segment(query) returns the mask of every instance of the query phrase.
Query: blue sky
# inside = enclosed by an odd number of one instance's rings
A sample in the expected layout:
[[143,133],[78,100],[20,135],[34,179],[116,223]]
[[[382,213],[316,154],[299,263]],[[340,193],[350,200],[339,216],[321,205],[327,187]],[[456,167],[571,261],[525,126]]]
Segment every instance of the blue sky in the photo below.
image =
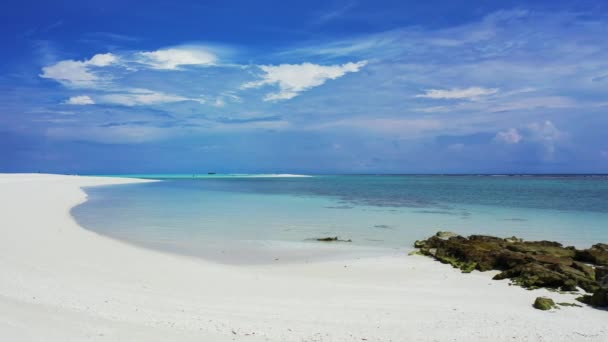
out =
[[608,4],[604,1],[535,1],[531,4],[508,1],[220,1],[140,2],[123,0],[85,3],[78,1],[48,2],[16,1],[5,4],[0,17],[2,52],[0,68],[0,173],[33,171],[78,173],[193,172],[409,173],[461,173],[538,172],[545,173],[608,172]]

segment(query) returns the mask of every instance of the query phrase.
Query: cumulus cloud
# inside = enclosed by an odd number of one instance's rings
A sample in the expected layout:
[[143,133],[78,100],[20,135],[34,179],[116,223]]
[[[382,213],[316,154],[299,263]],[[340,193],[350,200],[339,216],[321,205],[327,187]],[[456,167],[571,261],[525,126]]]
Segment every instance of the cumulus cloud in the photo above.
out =
[[554,125],[552,121],[547,120],[543,122],[535,122],[524,126],[519,129],[513,128],[503,131],[497,133],[494,139],[495,141],[507,144],[517,144],[523,141],[533,144],[536,144],[543,147],[544,151],[544,158],[548,160],[553,159],[557,149],[558,144],[563,141],[567,134],[563,132]]
[[554,125],[552,121],[548,120],[541,123],[532,123],[527,126],[528,128],[533,134],[537,139],[544,140],[556,140],[562,137],[563,133]]
[[523,137],[520,132],[516,129],[512,128],[505,131],[498,132],[495,137],[494,140],[500,142],[508,144],[516,144],[522,141]]
[[86,64],[101,67],[108,66],[117,61],[118,59],[116,56],[110,53],[105,53],[107,54],[97,54],[93,56],[90,60],[86,61]]
[[430,89],[426,90],[424,94],[415,95],[419,98],[442,99],[468,99],[473,100],[480,97],[494,94],[498,92],[497,88],[468,87],[470,88],[461,88],[443,89],[445,90],[437,89]]
[[368,63],[366,61],[360,61],[355,63],[351,62],[345,64],[325,66],[310,63],[296,64],[266,65],[258,66],[264,73],[261,80],[244,83],[241,88],[245,89],[252,88],[257,88],[268,85],[277,85],[280,91],[267,94],[264,99],[266,101],[272,101],[287,100],[296,97],[300,93],[309,89],[322,85],[328,80],[333,80],[343,76],[347,73],[353,72],[357,72]]
[[527,128],[529,130],[531,138],[541,144],[545,147],[546,153],[545,157],[548,159],[553,159],[556,149],[556,144],[565,137],[565,133],[558,129],[551,121],[547,120],[547,121],[540,123],[533,123],[528,125]]
[[71,97],[65,102],[66,104],[77,105],[88,105],[95,104],[95,103],[91,97],[84,95],[80,95],[82,96],[77,96]]
[[199,47],[177,47],[147,52],[137,52],[133,54],[123,55],[120,57],[111,53],[97,54],[87,60],[63,60],[51,65],[42,68],[42,72],[39,76],[43,78],[52,79],[68,87],[91,88],[97,88],[101,85],[108,83],[110,77],[102,77],[98,69],[119,64],[119,60],[121,66],[129,68],[134,63],[154,69],[173,70],[179,70],[179,66],[194,65],[214,65],[217,60],[217,56],[211,52]]
[[121,93],[116,93],[99,96],[99,101],[105,103],[117,104],[127,106],[152,105],[158,104],[179,102],[188,101],[195,101],[201,103],[205,102],[201,99],[190,98],[177,95],[164,93],[146,89],[132,89],[127,92]]
[[52,79],[66,86],[75,87],[95,87],[103,79],[91,69],[110,66],[118,61],[118,57],[109,52],[105,54],[96,54],[90,59],[82,61],[70,60],[64,60],[49,66],[43,67],[42,72],[39,76],[45,78]]
[[217,61],[217,56],[211,52],[202,48],[184,47],[177,47],[175,48],[171,48],[148,52],[140,52],[136,54],[136,62],[146,65],[154,69],[177,70],[180,66],[191,65],[214,65]]

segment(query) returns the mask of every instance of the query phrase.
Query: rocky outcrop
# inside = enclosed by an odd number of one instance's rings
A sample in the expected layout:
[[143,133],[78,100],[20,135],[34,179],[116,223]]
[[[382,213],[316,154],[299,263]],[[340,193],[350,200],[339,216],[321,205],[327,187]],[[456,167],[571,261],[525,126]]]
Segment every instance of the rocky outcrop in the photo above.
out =
[[437,237],[444,240],[449,239],[449,238],[458,236],[458,234],[448,231],[439,231],[434,235]]
[[601,288],[591,295],[585,295],[581,297],[577,298],[577,300],[595,307],[608,307],[608,289],[604,288]]
[[591,295],[585,295],[577,299],[580,301],[596,307],[608,307],[608,267],[603,266],[595,268],[595,276],[600,288]]
[[596,267],[594,271],[595,273],[595,279],[597,280],[601,287],[608,288],[608,267],[604,266],[600,267]]
[[573,247],[566,247],[559,243],[550,241],[527,241],[514,237],[504,239],[492,236],[476,235],[465,237],[450,232],[440,232],[426,240],[416,241],[415,247],[420,249],[420,254],[430,256],[443,263],[450,264],[466,273],[476,270],[482,271],[493,270],[501,271],[494,279],[511,279],[513,283],[529,289],[542,288],[558,289],[564,291],[576,291],[580,288],[593,295],[586,296],[585,302],[595,306],[605,306],[603,284],[608,283],[608,269],[605,264],[608,253],[608,244],[597,244],[588,249],[578,250]]
[[597,265],[608,266],[608,244],[600,243],[594,245],[589,249],[581,250],[576,252],[576,259],[582,261],[592,263]]

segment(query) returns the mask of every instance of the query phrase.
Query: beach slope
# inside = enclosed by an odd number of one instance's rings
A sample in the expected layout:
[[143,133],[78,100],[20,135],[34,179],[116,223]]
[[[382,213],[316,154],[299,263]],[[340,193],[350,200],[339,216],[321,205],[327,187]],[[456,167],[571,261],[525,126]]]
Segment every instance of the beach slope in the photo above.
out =
[[352,260],[291,264],[237,266],[216,264],[199,259],[167,254],[137,247],[96,234],[79,227],[68,211],[87,198],[81,187],[138,182],[143,180],[130,179],[28,174],[0,174],[0,340],[9,341],[301,341],[605,341],[608,334],[608,312],[587,307],[567,307],[547,312],[534,309],[532,304],[537,296],[546,295],[558,302],[574,302],[574,295],[562,295],[542,290],[528,291],[501,281],[491,281],[492,272],[465,274],[425,257],[400,255]]

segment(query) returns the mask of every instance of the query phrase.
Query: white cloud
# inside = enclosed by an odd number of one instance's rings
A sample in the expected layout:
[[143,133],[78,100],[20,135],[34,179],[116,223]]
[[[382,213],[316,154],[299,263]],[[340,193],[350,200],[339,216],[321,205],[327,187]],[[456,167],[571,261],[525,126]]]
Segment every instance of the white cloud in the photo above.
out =
[[195,101],[201,103],[205,102],[201,99],[190,98],[172,94],[168,94],[145,89],[132,89],[127,92],[103,95],[99,97],[100,102],[116,104],[128,106],[149,105],[178,102],[189,101]]
[[242,89],[257,88],[267,85],[278,85],[279,92],[266,94],[264,101],[274,101],[285,100],[293,98],[303,91],[322,85],[329,79],[333,80],[343,76],[347,73],[352,72],[357,72],[368,63],[365,61],[360,61],[356,63],[349,62],[345,64],[339,65],[324,66],[310,63],[296,64],[283,64],[274,66],[270,65],[263,65],[258,67],[264,72],[262,80],[249,82],[242,85]]
[[217,107],[223,107],[225,106],[225,102],[222,98],[218,97],[215,101],[213,105]]
[[556,146],[563,141],[567,134],[558,129],[551,121],[548,120],[540,123],[537,122],[529,124],[521,128],[520,130],[513,128],[503,131],[497,133],[494,139],[496,141],[508,144],[516,144],[524,141],[539,145],[543,147],[545,153],[544,158],[551,161],[554,157],[556,150]]
[[208,102],[213,106],[220,108],[218,107],[224,107],[228,104],[233,103],[240,103],[242,102],[242,98],[236,95],[234,91],[225,91],[221,93],[216,97],[207,98],[207,102]]
[[76,140],[84,140],[104,143],[109,144],[134,143],[139,143],[159,140],[167,137],[173,132],[161,127],[143,126],[117,126],[107,127],[93,126],[77,127],[67,126],[49,127],[46,131],[46,135],[55,139]]
[[563,133],[549,120],[544,121],[546,122],[540,123],[532,123],[527,126],[529,130],[533,133],[534,137],[540,140],[550,140],[554,141],[562,137]]
[[87,64],[95,66],[102,67],[110,65],[118,60],[118,58],[114,55],[110,53],[105,53],[107,54],[97,54],[93,56],[90,60],[86,61]]
[[136,62],[147,65],[155,69],[160,69],[175,70],[184,65],[214,65],[217,61],[217,56],[211,52],[202,48],[186,47],[175,47],[177,48],[172,48],[148,52],[140,52],[136,54]]
[[469,99],[473,100],[479,97],[484,96],[491,95],[497,93],[499,89],[495,88],[470,87],[468,88],[455,88],[443,90],[439,89],[429,89],[423,94],[415,95],[419,98],[444,99]]
[[520,142],[523,138],[523,137],[517,129],[513,128],[512,128],[505,131],[498,132],[495,137],[495,141],[496,141],[508,144],[516,144]]
[[487,108],[489,112],[498,112],[522,110],[526,110],[544,108],[556,108],[554,109],[577,107],[577,102],[565,96],[544,96],[540,97],[519,98],[512,100],[506,100],[493,104],[491,108]]
[[290,123],[285,120],[278,120],[276,121],[256,121],[252,122],[232,123],[228,124],[222,123],[215,123],[209,127],[214,131],[223,130],[227,131],[244,130],[282,130],[291,127]]
[[345,14],[357,4],[353,1],[346,4],[340,7],[335,8],[322,14],[318,15],[314,23],[318,25],[321,25],[326,23],[337,19],[341,17]]
[[544,146],[546,153],[545,158],[550,160],[554,157],[556,150],[556,144],[565,137],[565,133],[558,129],[551,121],[548,120],[542,123],[533,123],[528,125],[527,127],[530,132],[531,138]]
[[91,59],[82,61],[68,60],[64,60],[49,66],[43,67],[40,77],[45,78],[52,79],[66,86],[77,87],[95,87],[102,79],[101,77],[91,70],[91,67],[105,67],[113,64],[118,61],[118,57],[110,53],[104,54],[96,54]]
[[417,111],[427,113],[434,113],[445,112],[450,111],[451,107],[445,106],[434,106],[430,107],[420,108],[414,109]]
[[77,105],[86,105],[95,104],[95,103],[91,97],[84,95],[80,95],[82,96],[77,96],[71,97],[65,102],[66,104]]
[[356,129],[366,131],[371,131],[402,136],[410,138],[421,136],[427,132],[437,131],[442,128],[444,124],[439,120],[431,118],[412,119],[392,118],[352,118],[333,121],[314,125],[309,128],[314,130],[321,129],[330,129],[339,128]]

